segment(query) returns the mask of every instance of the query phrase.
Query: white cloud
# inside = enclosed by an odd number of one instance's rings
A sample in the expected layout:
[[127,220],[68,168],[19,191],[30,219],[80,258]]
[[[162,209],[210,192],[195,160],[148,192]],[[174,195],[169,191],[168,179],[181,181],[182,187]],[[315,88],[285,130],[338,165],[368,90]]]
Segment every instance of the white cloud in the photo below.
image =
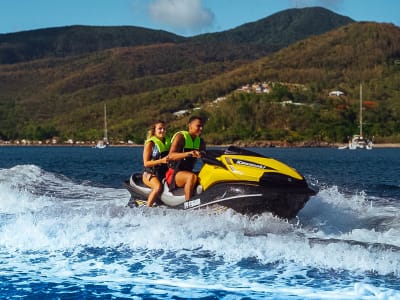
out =
[[194,30],[200,30],[209,26],[214,22],[214,14],[208,9],[202,6],[202,0],[153,0],[149,6],[150,15],[155,22],[166,25],[179,30],[189,31]]

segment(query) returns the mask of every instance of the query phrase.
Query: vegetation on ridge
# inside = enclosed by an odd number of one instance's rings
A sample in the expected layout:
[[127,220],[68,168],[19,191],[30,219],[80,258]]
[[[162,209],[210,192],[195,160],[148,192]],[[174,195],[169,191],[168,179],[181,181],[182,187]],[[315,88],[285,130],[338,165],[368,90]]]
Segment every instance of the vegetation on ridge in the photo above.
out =
[[[155,119],[163,118],[169,122],[171,131],[184,126],[186,118],[176,118],[173,113],[182,110],[194,111],[209,118],[204,134],[209,143],[229,143],[241,140],[268,140],[342,142],[347,136],[357,132],[358,104],[358,88],[361,81],[364,86],[364,98],[372,103],[365,111],[365,133],[381,141],[399,139],[399,93],[400,89],[399,66],[394,63],[400,58],[400,35],[399,28],[390,24],[356,23],[340,19],[348,25],[321,35],[309,34],[310,38],[301,40],[285,48],[266,56],[260,51],[262,43],[257,45],[258,37],[252,42],[241,44],[238,33],[247,27],[233,29],[231,40],[213,39],[213,34],[195,37],[188,41],[184,41],[122,47],[61,58],[53,57],[22,63],[0,65],[0,137],[7,139],[23,138],[43,139],[58,135],[63,139],[96,140],[102,136],[103,104],[107,103],[109,122],[109,135],[114,141],[131,139],[138,143],[143,142],[147,126]],[[242,86],[257,82],[269,83],[270,93],[246,93],[236,90]],[[342,97],[328,97],[330,90],[341,90],[346,94]],[[320,9],[304,9],[295,12],[322,14]],[[289,21],[292,10],[283,12],[277,16]],[[214,103],[215,99],[225,96],[225,100]],[[313,26],[322,27],[321,20]],[[277,20],[276,26],[284,27]]]

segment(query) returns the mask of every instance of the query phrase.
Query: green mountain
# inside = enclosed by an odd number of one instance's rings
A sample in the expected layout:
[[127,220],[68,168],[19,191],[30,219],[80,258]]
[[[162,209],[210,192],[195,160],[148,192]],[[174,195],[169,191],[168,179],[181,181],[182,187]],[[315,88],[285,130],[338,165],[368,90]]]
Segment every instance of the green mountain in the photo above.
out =
[[228,59],[242,59],[246,57],[256,58],[280,49],[294,42],[310,36],[319,34],[352,22],[350,18],[335,14],[323,8],[315,7],[316,8],[296,9],[286,10],[255,22],[245,24],[236,28],[222,32],[201,35],[190,38],[182,37],[165,31],[155,30],[132,26],[102,27],[94,26],[72,26],[42,29],[6,34],[0,34],[0,64],[8,64],[52,57],[65,57],[86,54],[119,47],[130,47],[169,43],[185,43],[186,51],[198,51],[195,47],[202,47],[206,59],[214,61],[219,58]]
[[85,54],[117,47],[124,47],[164,43],[176,43],[186,40],[184,38],[168,32],[130,26],[109,27],[87,26],[69,26],[63,27],[42,29],[6,34],[0,34],[0,64],[9,64],[51,57],[65,57]]
[[[213,33],[197,36],[191,39],[190,43],[208,48],[217,47],[217,51],[221,51],[225,54],[226,48],[230,49],[229,53],[230,57],[255,59],[277,51],[296,42],[312,36],[321,34],[355,21],[350,18],[339,15],[321,7],[312,7],[314,8],[291,9],[276,13],[266,18],[250,23],[245,24],[230,30],[217,33]],[[214,55],[218,58],[218,52]]]
[[[202,108],[198,112],[210,118],[205,133],[210,142],[233,142],[239,140],[264,139],[338,141],[354,128],[355,115],[352,99],[360,80],[374,84],[374,100],[385,101],[385,107],[391,111],[383,111],[381,116],[393,120],[386,129],[379,125],[374,131],[380,136],[394,136],[398,125],[395,118],[399,111],[395,99],[398,95],[395,82],[399,82],[397,65],[393,63],[399,56],[399,28],[388,24],[358,23],[321,8],[309,8],[284,11],[253,23],[246,24],[225,32],[184,38],[163,32],[148,31],[142,38],[134,38],[136,44],[115,44],[120,38],[103,38],[107,30],[117,33],[116,28],[78,27],[80,38],[87,29],[99,31],[95,48],[89,48],[82,38],[74,39],[74,35],[68,39],[74,51],[61,53],[54,50],[55,35],[44,35],[43,40],[53,41],[31,52],[28,44],[14,44],[15,49],[28,49],[26,53],[38,54],[13,55],[19,59],[0,64],[0,137],[7,139],[21,138],[42,139],[57,135],[64,139],[95,140],[102,136],[102,121],[103,103],[107,103],[109,135],[114,141],[132,139],[142,143],[148,124],[161,117],[169,122],[171,130],[184,126],[185,119],[176,119],[173,113],[185,109]],[[270,82],[271,94],[237,93],[236,88],[252,82]],[[326,96],[329,89],[343,88],[348,96],[337,103]],[[291,106],[274,105],[285,100],[298,101],[304,104],[298,110]],[[11,35],[7,35],[8,42],[4,43],[0,34],[0,49],[12,49]],[[213,101],[220,96],[228,96],[225,101],[214,106]],[[331,135],[334,125],[342,129]],[[300,89],[293,83],[302,84]],[[338,117],[330,119],[324,115]],[[339,111],[338,106],[346,108]]]

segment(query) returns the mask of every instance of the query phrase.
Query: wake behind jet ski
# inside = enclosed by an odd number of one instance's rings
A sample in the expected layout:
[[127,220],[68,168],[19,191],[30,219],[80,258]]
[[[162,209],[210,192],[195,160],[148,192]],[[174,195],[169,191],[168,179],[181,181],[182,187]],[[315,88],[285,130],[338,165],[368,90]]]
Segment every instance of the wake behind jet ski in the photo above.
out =
[[[197,209],[216,205],[232,209],[242,214],[260,214],[264,212],[269,212],[282,218],[290,219],[296,216],[312,195],[317,192],[310,188],[302,175],[292,168],[281,162],[246,149],[231,146],[226,149],[208,150],[202,157],[203,164],[198,174],[199,183],[193,196],[189,201],[185,201],[183,189],[178,188],[171,191],[165,181],[164,190],[160,197],[159,203],[168,207],[187,210]],[[142,173],[135,173],[124,183],[131,195],[130,205],[140,199],[146,199],[151,190],[142,183]]]

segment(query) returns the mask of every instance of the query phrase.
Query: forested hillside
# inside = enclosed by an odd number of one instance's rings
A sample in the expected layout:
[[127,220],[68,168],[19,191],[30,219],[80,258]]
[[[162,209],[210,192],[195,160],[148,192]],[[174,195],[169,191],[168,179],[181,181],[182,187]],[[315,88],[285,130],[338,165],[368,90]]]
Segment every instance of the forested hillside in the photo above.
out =
[[[291,9],[276,13],[267,18],[254,22],[245,24],[234,29],[216,33],[200,35],[189,40],[190,44],[198,45],[200,47],[206,47],[209,52],[214,54],[216,59],[221,58],[226,59],[226,49],[229,49],[228,53],[230,57],[256,59],[279,50],[296,42],[312,36],[321,34],[344,25],[354,22],[352,19],[334,13],[322,7],[313,7],[315,8],[295,9]],[[214,51],[210,50],[214,47]]]
[[[162,32],[160,36],[166,40],[151,43],[161,37],[146,38],[151,42],[137,38],[135,45],[113,47],[95,50],[87,48],[78,54],[73,51],[64,57],[51,51],[40,59],[16,63],[0,64],[0,139],[44,139],[58,136],[63,140],[95,140],[102,136],[102,122],[103,104],[107,103],[109,132],[112,142],[130,139],[142,143],[147,126],[155,119],[167,119],[171,131],[184,125],[187,117],[179,118],[173,113],[183,110],[202,114],[209,119],[204,133],[210,143],[229,143],[241,140],[323,141],[330,142],[341,141],[357,130],[357,103],[359,83],[363,83],[365,95],[372,104],[365,112],[367,134],[382,140],[393,140],[399,137],[399,67],[396,63],[400,57],[399,28],[389,24],[355,23],[350,19],[320,8],[309,8],[285,11],[256,22],[247,24],[226,32],[183,38]],[[244,92],[237,90],[245,84],[267,84],[269,93]],[[342,90],[346,94],[342,97],[327,97],[330,90]],[[0,42],[0,50],[11,46]],[[97,41],[102,41],[105,36],[99,33]],[[219,97],[225,97],[217,103],[213,101]]]
[[[211,132],[220,128],[228,128],[224,132],[225,138],[231,141],[249,138],[271,140],[340,142],[346,140],[348,136],[358,132],[360,83],[363,87],[364,111],[364,133],[379,142],[400,141],[400,28],[390,24],[364,23],[353,23],[320,36],[304,40],[276,53],[221,76],[219,80],[229,86],[229,83],[262,82],[271,82],[273,88],[270,94],[263,95],[236,92],[226,101],[213,111],[212,115],[223,116],[216,118],[210,118],[209,128]],[[342,97],[328,96],[329,91],[339,90],[345,93]],[[290,101],[295,104],[281,105]]]
[[9,64],[51,57],[65,57],[90,53],[113,48],[173,42],[179,42],[185,40],[184,38],[165,31],[150,30],[145,28],[129,26],[111,27],[81,26],[69,26],[63,27],[34,30],[8,34],[0,34],[0,64]]

